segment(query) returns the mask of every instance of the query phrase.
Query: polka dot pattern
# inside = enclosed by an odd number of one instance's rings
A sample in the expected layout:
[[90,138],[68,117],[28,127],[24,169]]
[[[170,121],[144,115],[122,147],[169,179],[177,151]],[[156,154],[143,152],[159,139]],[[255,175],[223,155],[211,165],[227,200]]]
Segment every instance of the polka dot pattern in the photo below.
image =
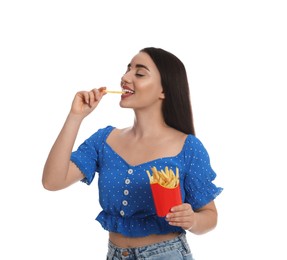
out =
[[181,152],[177,156],[173,157],[160,158],[135,166],[130,165],[106,143],[106,139],[114,127],[108,126],[99,130],[80,145],[76,151],[72,152],[71,159],[79,168],[85,177],[82,181],[88,185],[93,181],[96,171],[99,175],[98,176],[99,199],[102,210],[96,218],[101,224],[103,228],[109,231],[117,232],[130,237],[146,236],[152,234],[162,234],[172,232],[184,232],[181,228],[170,226],[164,218],[157,217],[148,178],[146,171],[151,169],[154,165],[158,170],[163,169],[167,166],[175,171],[176,167],[179,168],[181,188],[181,193],[183,201],[191,204],[193,209],[197,209],[205,205],[214,199],[221,193],[222,188],[217,187],[212,183],[216,176],[215,172],[211,168],[208,154],[201,142],[194,135],[188,135]]

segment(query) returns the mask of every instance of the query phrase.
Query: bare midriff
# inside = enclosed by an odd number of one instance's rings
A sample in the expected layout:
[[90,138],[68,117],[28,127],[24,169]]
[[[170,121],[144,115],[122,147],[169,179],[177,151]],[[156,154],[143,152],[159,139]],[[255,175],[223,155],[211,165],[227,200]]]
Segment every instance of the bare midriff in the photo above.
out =
[[109,235],[109,239],[111,243],[118,247],[125,248],[129,248],[140,247],[150,245],[156,243],[158,243],[172,239],[178,236],[180,234],[178,233],[171,233],[160,235],[151,235],[143,237],[127,237],[122,235],[118,233],[110,232]]

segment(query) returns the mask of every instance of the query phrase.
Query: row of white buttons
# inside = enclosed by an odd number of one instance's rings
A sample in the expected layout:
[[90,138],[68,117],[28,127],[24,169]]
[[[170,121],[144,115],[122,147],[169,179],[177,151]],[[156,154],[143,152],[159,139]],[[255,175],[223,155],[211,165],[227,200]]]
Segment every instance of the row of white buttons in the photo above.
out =
[[[126,206],[128,205],[128,201],[127,200],[123,200],[122,203],[125,207]],[[125,180],[125,184],[128,184],[126,185],[130,184],[131,180],[130,182],[130,179],[127,179]],[[126,189],[125,191],[124,189],[124,195],[128,195],[129,193],[130,192]],[[125,214],[124,210],[121,210],[120,213],[121,216],[124,216]],[[131,170],[130,168],[128,171],[128,174],[132,174],[133,172],[132,168]]]

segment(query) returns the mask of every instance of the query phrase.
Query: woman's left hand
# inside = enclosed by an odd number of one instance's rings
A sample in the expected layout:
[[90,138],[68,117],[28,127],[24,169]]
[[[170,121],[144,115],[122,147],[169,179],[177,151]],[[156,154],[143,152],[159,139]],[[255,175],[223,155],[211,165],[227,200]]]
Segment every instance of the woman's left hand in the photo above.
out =
[[181,227],[186,230],[190,230],[193,226],[195,223],[195,213],[192,209],[191,205],[187,203],[183,203],[183,204],[176,206],[175,206],[171,208],[171,212],[167,214],[166,219],[170,225],[177,226]]

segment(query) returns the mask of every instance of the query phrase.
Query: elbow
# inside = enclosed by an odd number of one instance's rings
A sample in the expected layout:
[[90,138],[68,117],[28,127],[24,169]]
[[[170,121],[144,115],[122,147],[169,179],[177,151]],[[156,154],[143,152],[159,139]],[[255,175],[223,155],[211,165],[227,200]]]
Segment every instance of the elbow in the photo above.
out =
[[42,180],[42,184],[43,188],[49,191],[55,191],[56,189],[51,185],[44,180]]
[[216,228],[218,221],[218,214],[216,208],[215,210],[211,212],[210,223],[210,225],[208,229],[207,228],[207,232],[214,230]]
[[52,191],[56,191],[61,189],[57,186],[58,185],[53,184],[53,182],[46,180],[47,179],[43,177],[42,180],[42,185],[45,190]]
[[195,221],[195,227],[193,231],[192,232],[197,235],[200,235],[205,234],[215,229],[217,225],[218,219],[218,214],[216,208],[210,207],[212,208],[205,208],[204,210],[200,210],[196,212],[196,215],[198,219],[198,221]]
[[49,191],[56,191],[61,189],[60,187],[60,183],[58,178],[57,177],[57,173],[56,175],[53,171],[49,171],[45,168],[44,168],[42,176],[42,184],[43,188]]

